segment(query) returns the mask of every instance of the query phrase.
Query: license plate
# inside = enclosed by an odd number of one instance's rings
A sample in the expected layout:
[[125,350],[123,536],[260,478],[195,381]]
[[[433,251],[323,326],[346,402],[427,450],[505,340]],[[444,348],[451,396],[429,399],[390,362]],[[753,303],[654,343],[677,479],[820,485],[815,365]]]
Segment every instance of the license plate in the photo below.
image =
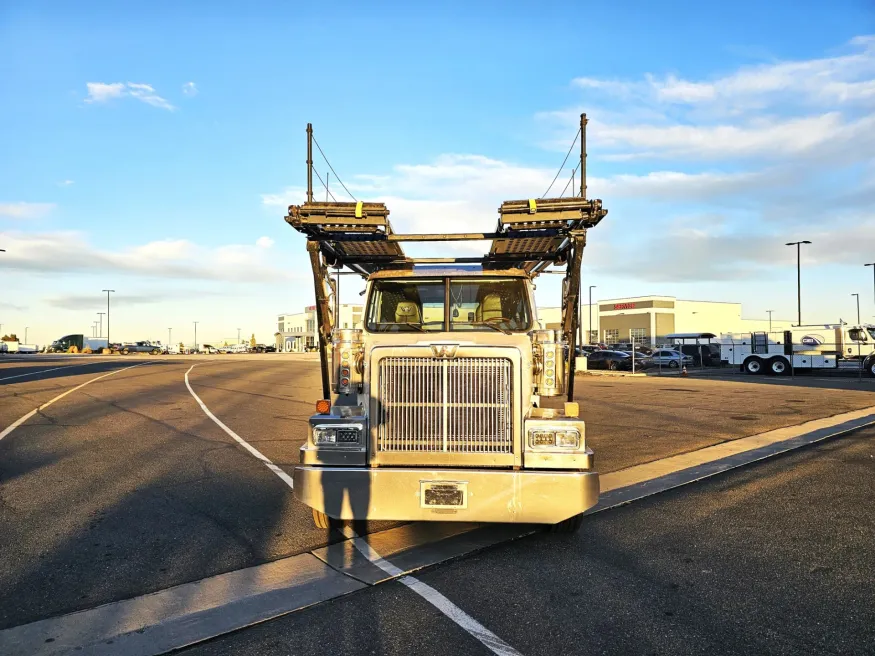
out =
[[431,481],[420,481],[420,493],[421,507],[425,508],[436,509],[442,508],[467,509],[467,482]]

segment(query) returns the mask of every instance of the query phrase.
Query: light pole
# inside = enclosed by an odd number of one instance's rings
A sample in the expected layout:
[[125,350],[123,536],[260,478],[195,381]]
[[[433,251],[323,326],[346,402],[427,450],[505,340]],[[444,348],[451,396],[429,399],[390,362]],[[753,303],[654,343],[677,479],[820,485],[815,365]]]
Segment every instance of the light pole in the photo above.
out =
[[240,335],[241,329],[239,328],[237,328],[238,334],[238,346],[240,343]]
[[195,352],[199,351],[198,347],[197,338],[197,327],[198,321],[193,321],[194,327],[194,348]]
[[97,336],[102,338],[102,327],[103,315],[107,313],[102,312],[98,312],[99,318],[100,330],[100,334]]
[[853,293],[850,295],[856,297],[857,315],[857,325],[861,324],[860,312],[859,293]]
[[773,332],[772,331],[772,314],[773,310],[767,310],[767,312],[769,315],[769,333]]
[[28,343],[27,334],[28,336],[28,328],[30,327],[26,327],[25,330],[25,339],[23,343],[26,344]]
[[116,290],[108,289],[101,290],[107,293],[107,310],[106,314],[107,318],[107,347],[110,348],[110,317],[109,313],[110,309],[110,293],[114,293]]
[[168,349],[172,344],[172,328],[169,327],[168,330]]
[[873,267],[873,292],[875,292],[875,262],[871,263],[868,263],[863,266],[869,266]]
[[788,246],[797,245],[797,293],[798,321],[797,325],[801,327],[801,250],[801,244],[811,244],[811,241],[805,240],[801,240],[803,241],[791,242],[784,244]]
[[596,288],[596,285],[589,285],[589,320],[588,335],[587,344],[592,345],[592,289]]

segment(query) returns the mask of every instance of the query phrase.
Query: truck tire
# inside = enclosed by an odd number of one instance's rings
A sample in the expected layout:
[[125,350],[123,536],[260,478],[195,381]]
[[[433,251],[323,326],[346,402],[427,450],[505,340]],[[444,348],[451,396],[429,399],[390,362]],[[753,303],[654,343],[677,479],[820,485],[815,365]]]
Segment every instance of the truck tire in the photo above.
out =
[[790,366],[788,361],[782,357],[776,357],[769,360],[768,364],[769,372],[774,375],[781,376],[790,374]]
[[763,373],[764,365],[763,361],[758,357],[749,357],[744,361],[743,366],[745,373],[751,374],[755,375]]
[[864,367],[869,376],[875,378],[875,356],[870,356],[864,363]]
[[127,355],[129,354],[129,350],[127,348],[123,348],[121,352],[123,355]]
[[549,532],[557,534],[572,534],[577,532],[582,524],[583,518],[583,514],[579,514],[568,519],[562,521],[549,527]]

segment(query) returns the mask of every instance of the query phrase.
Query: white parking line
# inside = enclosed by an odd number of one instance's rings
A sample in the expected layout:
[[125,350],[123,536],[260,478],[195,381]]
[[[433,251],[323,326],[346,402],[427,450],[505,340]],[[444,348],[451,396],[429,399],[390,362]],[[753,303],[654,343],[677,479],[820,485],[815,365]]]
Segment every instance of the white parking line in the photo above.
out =
[[146,362],[116,370],[106,373],[91,379],[57,396],[28,413],[13,423],[0,433],[0,441],[38,412],[48,407],[57,401],[78,390],[94,382],[123,371],[133,368],[145,365],[150,363]]
[[192,365],[189,370],[185,373],[185,382],[186,386],[205,414],[225,432],[264,464],[291,488],[293,488],[293,481],[290,476],[254,447],[241,438],[240,436],[226,425],[213,414],[194,391],[189,382],[189,374],[196,365]]
[[[506,643],[432,587],[411,576],[402,576],[403,571],[380,556],[365,540],[360,537],[349,527],[342,527],[341,532],[353,539],[354,546],[372,563],[393,577],[401,576],[398,580],[434,606],[494,653],[500,656],[522,656],[522,654]],[[291,477],[217,418],[196,394],[189,383],[189,374],[196,364],[185,373],[185,382],[188,389],[206,415],[216,423],[219,427],[261,461],[289,486],[293,489],[293,481]]]
[[403,571],[382,557],[373,548],[367,541],[360,537],[350,527],[345,527],[341,530],[347,537],[352,539],[354,545],[370,562],[384,571],[391,576],[398,577],[398,581],[421,596],[494,653],[500,656],[523,656],[518,651],[489,630],[435,589],[412,576],[403,576]]

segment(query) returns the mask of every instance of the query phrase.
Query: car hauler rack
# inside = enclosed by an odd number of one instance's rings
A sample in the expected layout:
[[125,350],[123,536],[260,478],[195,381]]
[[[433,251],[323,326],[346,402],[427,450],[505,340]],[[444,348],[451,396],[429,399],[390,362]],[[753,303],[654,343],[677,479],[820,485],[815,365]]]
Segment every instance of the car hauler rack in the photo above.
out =
[[[316,405],[294,474],[294,497],[312,508],[316,527],[328,528],[333,520],[474,521],[552,524],[558,532],[577,530],[583,513],[598,502],[599,486],[593,451],[586,442],[585,424],[573,399],[581,265],[588,231],[608,214],[600,201],[585,198],[585,116],[581,116],[580,196],[503,201],[492,232],[405,234],[395,232],[383,203],[353,202],[314,202],[312,187],[312,127],[308,125],[308,201],[290,206],[285,220],[305,236],[314,280],[323,395]],[[332,268],[346,268],[368,280],[363,327],[341,328],[331,307],[339,300]],[[536,322],[533,279],[553,265],[563,266],[561,328],[540,328]],[[404,242],[461,242],[487,242],[482,256],[412,257],[403,251]],[[569,401],[558,406],[542,403],[566,395]]]
[[[498,209],[499,218],[494,232],[483,233],[398,234],[393,231],[389,218],[390,211],[383,202],[314,202],[312,187],[312,124],[308,124],[308,201],[301,205],[289,205],[286,222],[307,237],[307,245],[314,281],[322,374],[323,394],[328,399],[330,388],[328,359],[332,329],[338,325],[328,298],[338,292],[329,269],[346,267],[365,278],[378,271],[389,269],[411,269],[416,265],[479,264],[488,269],[522,269],[533,278],[552,265],[567,265],[562,288],[562,331],[569,346],[567,389],[569,402],[573,397],[575,344],[579,318],[580,273],[587,229],[596,226],[607,214],[600,200],[586,200],[586,114],[581,117],[581,197],[545,198],[504,201]],[[492,241],[489,250],[483,256],[463,257],[415,258],[406,256],[400,245],[404,242],[453,242],[457,241]]]

